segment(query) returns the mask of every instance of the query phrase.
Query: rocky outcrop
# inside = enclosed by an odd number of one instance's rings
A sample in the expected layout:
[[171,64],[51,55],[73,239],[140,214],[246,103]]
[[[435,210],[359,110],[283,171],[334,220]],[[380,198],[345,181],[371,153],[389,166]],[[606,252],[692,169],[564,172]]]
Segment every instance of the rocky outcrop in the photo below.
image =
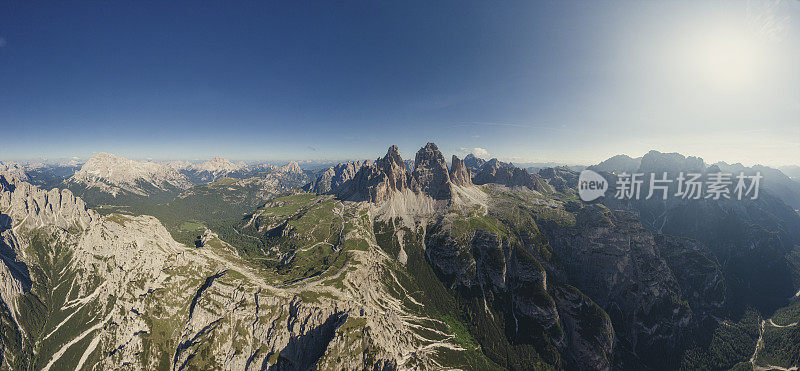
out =
[[548,292],[547,272],[527,247],[512,241],[494,231],[479,229],[463,231],[457,226],[464,222],[458,219],[450,221],[446,218],[441,224],[434,225],[426,234],[425,241],[427,259],[442,281],[469,302],[473,303],[473,311],[481,312],[486,321],[496,321],[499,315],[506,319],[505,324],[497,323],[491,326],[505,327],[506,336],[515,342],[529,344],[562,344],[564,336],[555,302]]
[[416,186],[399,153],[397,145],[393,145],[388,150],[386,156],[375,161],[375,167],[379,173],[380,181],[378,187],[375,187],[373,193],[376,199],[383,199],[391,193],[408,189],[414,189]]
[[463,163],[466,168],[470,170],[474,173],[478,171],[482,165],[486,163],[486,160],[477,157],[471,153],[465,156]]
[[245,169],[247,166],[244,162],[239,162],[235,163],[227,159],[220,157],[213,157],[212,160],[204,162],[198,165],[194,166],[194,169],[201,171],[205,171],[217,176]]
[[721,267],[713,253],[704,245],[695,240],[675,236],[656,234],[653,239],[658,253],[666,262],[680,286],[681,296],[686,299],[693,311],[695,322],[719,313],[724,308],[727,292],[727,285]]
[[691,327],[692,310],[678,289],[679,284],[669,266],[659,254],[660,249],[652,233],[642,227],[633,214],[619,211],[611,211],[600,205],[592,205],[578,209],[574,227],[557,226],[546,220],[536,220],[550,240],[556,258],[562,263],[569,282],[582,292],[591,297],[608,313],[619,336],[630,345],[629,351],[650,357],[675,347]]
[[[341,164],[334,168],[327,171],[318,178],[314,185],[307,188],[323,190],[327,188],[327,183],[335,178],[345,180],[339,188],[331,186],[330,192],[341,199],[357,201],[369,201],[377,203],[390,199],[393,195],[406,192],[413,194],[426,196],[436,200],[450,200],[453,194],[452,188],[453,184],[444,157],[434,143],[429,143],[417,152],[414,163],[414,170],[410,172],[400,155],[397,146],[391,146],[384,157],[377,159],[372,165],[368,162],[361,164],[356,173],[347,179],[350,171],[356,169],[356,164]],[[458,172],[459,180],[459,185],[469,185],[464,178],[463,168]],[[337,176],[337,171],[341,172],[341,176]]]
[[11,228],[11,220],[18,221],[14,228],[19,228],[23,226],[27,228],[34,228],[46,225],[50,225],[66,229],[75,226],[85,228],[98,216],[95,212],[88,209],[83,200],[74,196],[71,191],[66,189],[60,190],[56,188],[46,191],[41,189],[26,182],[18,181],[13,178],[10,180],[0,173],[0,229]]
[[179,169],[184,174],[195,184],[200,184],[210,182],[225,176],[230,176],[240,178],[249,176],[252,172],[244,162],[234,162],[221,157],[215,157],[208,161],[198,164],[189,164]]
[[[438,321],[407,309],[402,299],[386,292],[386,274],[393,274],[385,254],[379,252],[374,237],[358,212],[361,205],[340,205],[311,221],[321,223],[334,219],[349,231],[340,238],[344,246],[367,246],[368,250],[341,248],[347,266],[289,285],[253,269],[213,232],[207,230],[200,238],[203,248],[191,248],[174,241],[164,226],[154,217],[113,214],[100,217],[67,191],[44,191],[25,183],[8,181],[0,176],[0,214],[2,238],[0,244],[0,317],[4,322],[0,349],[2,369],[80,369],[90,365],[95,368],[176,369],[206,368],[233,369],[381,369],[433,368],[441,350],[463,350],[448,337],[438,336],[439,331],[450,331]],[[421,323],[437,327],[431,334],[415,332]],[[34,343],[44,348],[33,359]],[[330,278],[338,282],[334,285],[327,283]]]
[[557,285],[553,291],[558,310],[561,317],[565,332],[567,353],[569,355],[568,364],[577,366],[577,369],[596,370],[610,370],[612,366],[612,361],[615,339],[614,328],[608,315],[593,301],[574,287],[566,285]]
[[389,198],[395,193],[415,188],[412,178],[399,154],[397,146],[391,146],[384,157],[377,160],[373,164],[365,163],[353,177],[333,192],[337,197],[345,200],[380,202]]
[[367,164],[367,162],[357,161],[349,161],[345,163],[341,163],[331,167],[317,177],[316,180],[305,187],[307,191],[319,194],[324,194],[336,190],[348,181],[352,179],[361,168],[363,166]]
[[[696,250],[713,261],[718,261],[727,283],[726,307],[733,310],[743,310],[747,307],[754,307],[765,312],[770,312],[783,305],[786,297],[790,297],[797,292],[794,269],[787,254],[800,242],[800,215],[766,187],[763,183],[757,199],[724,199],[700,199],[694,200],[672,197],[662,200],[658,191],[653,199],[621,200],[608,196],[601,201],[610,208],[629,210],[637,215],[642,225],[654,233],[690,238],[699,241],[705,249],[690,249],[680,257],[688,260],[683,264],[690,264],[706,260],[691,251]],[[662,172],[667,172],[670,179],[675,179],[678,173],[715,173],[721,171],[748,171],[741,167],[719,163],[706,167],[702,159],[675,153],[662,153],[650,150],[642,159],[639,172],[656,174],[659,178]],[[713,309],[722,298],[718,292],[712,290],[708,292],[708,306]],[[669,194],[675,195],[677,191],[677,181],[669,185]],[[609,194],[613,195],[615,185],[612,176],[609,183]],[[649,177],[645,177],[643,189],[647,189]],[[701,271],[711,271],[710,266]]]
[[72,176],[67,181],[67,185],[75,185],[90,189],[96,189],[115,197],[122,193],[127,193],[142,196],[146,196],[154,191],[176,190],[187,189],[193,185],[187,177],[167,165],[153,162],[138,162],[108,153],[100,153],[90,159]]
[[24,168],[14,163],[6,163],[0,162],[0,174],[4,175],[10,180],[12,179],[20,181],[28,181],[28,177],[26,173]]
[[588,169],[599,172],[601,171],[609,173],[618,172],[623,172],[632,173],[637,171],[641,164],[642,158],[632,158],[624,154],[620,154],[607,159],[596,165],[589,166]]
[[460,186],[468,186],[472,185],[472,178],[470,169],[466,167],[462,161],[455,155],[452,156],[450,175],[450,179],[453,184]]
[[686,172],[701,173],[706,171],[706,165],[702,158],[691,156],[687,157],[677,153],[662,153],[658,151],[652,150],[641,158],[641,163],[638,172],[651,173],[657,173],[666,172],[672,174],[677,173],[682,171]]
[[760,189],[771,193],[796,210],[800,210],[800,182],[800,178],[791,178],[786,174],[780,170],[761,165],[757,165],[750,167],[746,167],[739,163],[733,164],[728,164],[724,162],[717,162],[714,165],[724,172],[733,174],[734,179],[740,172],[750,176],[760,174],[763,178],[760,183]]
[[290,162],[274,170],[276,171],[273,171],[277,173],[290,174],[302,174],[303,172],[301,168],[297,162],[295,161],[290,161]]
[[481,185],[491,183],[503,184],[509,187],[524,187],[541,192],[547,192],[551,189],[538,174],[533,174],[509,164],[503,163],[496,159],[492,159],[482,165],[472,179],[474,184]]
[[450,179],[445,159],[435,144],[429,142],[416,153],[414,169],[412,176],[416,186],[415,190],[438,200],[451,199]]
[[564,192],[569,189],[576,189],[577,187],[579,172],[573,170],[566,166],[560,166],[554,168],[550,167],[542,169],[538,172],[539,176],[543,178],[546,182],[556,190],[560,192]]
[[[24,362],[24,355],[22,349],[30,340],[22,327],[21,318],[32,318],[24,306],[27,301],[23,299],[31,290],[35,278],[40,271],[30,266],[31,258],[30,241],[39,238],[39,230],[48,231],[54,230],[62,235],[69,231],[79,233],[86,229],[100,217],[95,212],[88,210],[82,200],[73,196],[69,190],[60,190],[56,188],[46,191],[18,179],[15,175],[0,170],[0,313],[4,321],[2,339],[0,343],[0,360],[5,368],[13,362]],[[6,341],[13,338],[17,342],[10,347]],[[20,347],[13,351],[11,347]]]

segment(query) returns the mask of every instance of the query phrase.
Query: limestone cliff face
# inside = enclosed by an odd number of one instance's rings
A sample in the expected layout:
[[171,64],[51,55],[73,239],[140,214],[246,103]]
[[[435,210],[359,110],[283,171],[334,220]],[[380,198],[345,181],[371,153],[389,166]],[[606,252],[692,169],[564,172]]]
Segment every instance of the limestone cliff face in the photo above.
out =
[[612,365],[614,346],[616,339],[612,323],[608,315],[591,299],[572,286],[560,285],[554,288],[553,294],[564,328],[565,333],[567,353],[572,364],[579,365],[581,369],[602,370],[610,370]]
[[695,240],[675,236],[658,234],[654,236],[657,251],[669,267],[680,286],[680,293],[688,302],[693,311],[693,321],[698,321],[717,313],[721,310],[726,302],[727,290],[727,284],[721,266],[711,251],[701,243]]
[[[331,184],[329,192],[342,199],[357,201],[369,201],[377,203],[390,199],[393,195],[406,192],[427,196],[435,200],[449,200],[452,196],[452,184],[469,185],[463,167],[458,172],[458,183],[453,183],[443,155],[434,143],[429,143],[416,153],[413,171],[409,171],[407,166],[399,154],[397,146],[391,146],[384,157],[377,159],[373,164],[365,163],[360,166],[345,164],[340,164],[321,175],[310,189],[319,193],[327,188],[327,183]],[[340,186],[334,188],[335,178],[342,182]],[[349,175],[352,170],[357,170],[353,176]]]
[[471,172],[457,156],[453,154],[451,163],[450,176],[451,182],[456,185],[463,186],[469,186],[473,184],[472,179]]
[[[685,247],[689,240],[656,238],[638,222],[634,214],[618,211],[611,211],[602,206],[594,205],[577,210],[575,227],[558,226],[546,221],[537,221],[543,228],[564,271],[569,282],[594,300],[608,312],[618,336],[630,344],[630,351],[640,355],[654,356],[666,348],[674,347],[695,324],[693,316],[694,310],[702,310],[720,306],[724,298],[724,286],[718,266],[703,263],[709,260],[698,258],[703,269],[694,273],[686,272],[680,265],[694,259],[689,257],[681,263],[678,257],[671,254],[667,260],[660,254],[666,249],[675,249],[678,245],[686,254],[693,249]],[[710,303],[695,303],[696,307],[684,301],[700,293],[713,293],[709,297]],[[693,281],[693,274],[703,279]],[[673,246],[661,246],[667,242]]]
[[25,333],[19,326],[22,316],[27,318],[29,314],[22,315],[26,310],[21,307],[21,299],[30,292],[35,281],[35,276],[30,263],[29,248],[30,240],[38,238],[38,230],[55,230],[62,235],[66,235],[66,229],[78,233],[86,229],[100,217],[95,212],[88,210],[82,200],[73,196],[69,190],[54,189],[46,191],[21,180],[17,176],[0,170],[0,310],[3,321],[7,325],[3,327],[3,343],[0,347],[0,358],[13,360],[21,357],[20,350],[6,345],[8,339],[12,337],[24,345],[26,340]]
[[551,189],[544,180],[537,174],[533,174],[529,173],[525,170],[518,168],[510,164],[502,163],[496,159],[492,159],[482,165],[473,178],[473,182],[478,185],[493,183],[502,184],[511,187],[524,187],[541,192],[547,192]]
[[[541,244],[544,238],[532,220],[520,215],[516,221],[508,223],[508,203],[490,204],[488,216],[472,215],[468,224],[458,213],[447,215],[427,228],[424,240],[426,259],[445,285],[453,290],[470,308],[470,312],[481,317],[480,322],[486,322],[487,327],[496,326],[502,330],[508,340],[520,344],[537,344],[537,351],[550,362],[565,368],[596,369],[605,370],[611,368],[615,341],[615,329],[605,311],[587,295],[562,281],[564,277],[558,270],[553,268],[554,262],[539,259],[548,259],[547,247]],[[493,227],[494,215],[503,216],[502,226]],[[556,272],[556,279],[551,278],[542,261]],[[480,226],[472,231],[467,224]],[[551,351],[557,349],[560,356],[552,355]]]
[[379,174],[377,177],[379,180],[377,184],[370,189],[370,195],[373,200],[382,200],[387,198],[393,193],[407,189],[412,189],[416,188],[416,184],[407,169],[398,151],[398,147],[394,145],[388,149],[386,156],[375,161],[375,168]]
[[466,155],[463,161],[465,167],[471,170],[473,173],[478,171],[483,164],[486,163],[486,160],[477,157],[471,153]]
[[560,167],[550,168],[552,167],[541,169],[537,174],[544,179],[547,183],[557,191],[564,192],[571,188],[573,189],[577,188],[579,173],[565,166],[558,166]]
[[638,171],[646,173],[659,173],[663,172],[672,173],[676,173],[681,171],[692,172],[703,172],[707,169],[704,159],[692,156],[686,157],[678,153],[663,153],[653,150],[642,157]]
[[10,221],[15,220],[18,224],[14,227],[24,226],[28,228],[33,228],[46,225],[56,226],[65,229],[74,226],[86,229],[92,220],[97,218],[97,214],[87,208],[82,199],[75,197],[68,189],[60,190],[56,188],[46,191],[28,183],[11,179],[0,173],[0,228],[11,228]]
[[412,177],[415,181],[416,187],[416,191],[430,196],[435,199],[448,199],[451,197],[450,180],[449,173],[443,156],[434,143],[428,143],[416,153],[415,164]]
[[[777,196],[764,187],[759,193],[758,199],[712,199],[686,200],[679,197],[669,197],[666,201],[656,196],[650,199],[622,200],[607,196],[601,202],[610,208],[628,210],[636,214],[642,225],[654,233],[694,239],[704,245],[703,249],[686,248],[682,254],[671,256],[682,261],[677,267],[699,263],[706,260],[719,263],[730,293],[725,306],[732,308],[751,306],[768,313],[783,305],[785,298],[794,296],[798,290],[794,265],[787,256],[800,242],[800,215]],[[719,165],[706,166],[702,159],[678,154],[650,151],[641,160],[640,172],[660,174],[667,171],[669,179],[675,179],[678,173],[714,173],[720,171]],[[700,280],[710,279],[711,268],[681,272],[687,277],[696,276]],[[710,288],[704,298],[707,302],[696,305],[715,307],[719,300],[719,294]],[[677,181],[670,185],[670,194],[677,192]],[[615,188],[614,177],[607,177],[610,188]],[[666,258],[674,249],[667,248],[663,250]],[[673,245],[667,237],[664,242]],[[609,189],[609,194],[613,195],[614,189]],[[676,276],[680,269],[675,268]],[[650,179],[645,179],[646,186]]]
[[341,163],[331,167],[324,172],[313,182],[308,185],[307,190],[314,193],[321,194],[327,193],[340,187],[345,183],[354,177],[361,167],[368,164],[366,161],[349,161],[345,163]]
[[[319,193],[331,193],[342,199],[357,201],[369,201],[377,203],[390,199],[393,195],[407,191],[414,194],[427,196],[435,200],[451,200],[454,196],[454,186],[465,187],[490,183],[497,183],[512,187],[523,187],[540,192],[549,192],[554,189],[537,174],[531,174],[510,164],[502,163],[496,159],[483,163],[478,172],[474,175],[465,161],[461,161],[457,156],[452,156],[452,164],[449,170],[442,154],[434,143],[428,143],[416,153],[413,170],[409,171],[408,167],[399,154],[397,146],[391,146],[384,157],[377,159],[374,164],[364,163],[360,168],[351,163],[339,164],[324,173],[305,189]],[[480,162],[473,156],[469,158],[473,165]]]
[[6,163],[0,162],[0,173],[4,174],[8,180],[14,179],[20,181],[28,181],[28,176],[23,168],[17,164],[13,163]]
[[[323,218],[342,218],[342,225],[348,224],[347,233],[341,236],[342,245],[367,247],[342,253],[348,264],[340,270],[288,285],[253,267],[213,233],[203,234],[206,246],[200,249],[177,243],[155,217],[112,214],[100,217],[67,191],[43,191],[24,182],[10,182],[0,176],[0,213],[2,238],[0,248],[0,317],[4,324],[0,346],[0,369],[81,369],[87,365],[99,368],[170,369],[203,368],[248,370],[261,369],[331,369],[432,368],[439,349],[461,349],[447,337],[414,332],[420,321],[438,323],[404,307],[404,298],[395,298],[386,291],[387,257],[378,251],[377,243],[360,216],[345,220],[344,215],[359,215],[359,205],[340,205]],[[324,283],[333,278],[335,285]]]
[[96,189],[104,193],[115,196],[126,193],[141,196],[146,196],[155,191],[160,190],[188,189],[192,184],[187,177],[171,167],[161,163],[135,161],[107,153],[99,153],[90,159],[71,177],[65,182],[69,185],[89,189]]
[[413,189],[412,178],[399,154],[397,146],[391,146],[384,157],[377,160],[373,164],[367,163],[363,164],[352,178],[344,182],[340,187],[331,189],[331,193],[342,199],[357,201],[364,201],[379,202],[390,198],[392,194],[407,189]]

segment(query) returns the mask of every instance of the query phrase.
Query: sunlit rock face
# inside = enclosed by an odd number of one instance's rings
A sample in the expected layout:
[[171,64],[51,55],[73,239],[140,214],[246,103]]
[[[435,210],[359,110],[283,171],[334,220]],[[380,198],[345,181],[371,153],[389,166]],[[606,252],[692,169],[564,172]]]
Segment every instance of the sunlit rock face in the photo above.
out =
[[90,159],[71,177],[67,180],[67,184],[78,185],[91,189],[97,189],[105,193],[115,196],[125,192],[137,195],[145,196],[154,190],[186,189],[192,186],[191,182],[182,174],[167,165],[151,162],[138,162],[108,153],[99,153]]
[[537,174],[532,174],[524,170],[507,163],[503,163],[496,159],[492,159],[481,166],[478,171],[474,173],[472,180],[474,184],[481,185],[491,183],[502,184],[511,187],[524,187],[541,192],[547,192],[551,190],[549,185]]
[[342,164],[323,174],[317,181],[324,185],[319,188],[325,190],[324,184],[330,181],[334,185],[334,179],[345,180],[338,188],[331,187],[331,192],[343,199],[356,200],[366,200],[379,203],[405,191],[430,197],[436,200],[447,200],[451,198],[451,187],[450,174],[443,156],[434,143],[429,143],[415,154],[414,171],[409,171],[398,150],[397,146],[391,146],[384,157],[378,159],[372,164],[366,163],[362,164],[356,173],[350,177],[350,171],[356,168],[358,164]]
[[453,184],[461,186],[469,186],[473,184],[472,181],[471,171],[464,164],[456,155],[453,155],[451,161],[450,178]]

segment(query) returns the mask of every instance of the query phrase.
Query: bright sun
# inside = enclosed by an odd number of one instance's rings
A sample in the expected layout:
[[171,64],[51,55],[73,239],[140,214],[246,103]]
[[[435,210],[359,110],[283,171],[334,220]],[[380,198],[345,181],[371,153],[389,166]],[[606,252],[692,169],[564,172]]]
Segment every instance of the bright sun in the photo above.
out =
[[673,38],[672,47],[667,50],[669,59],[673,64],[669,67],[674,74],[668,75],[693,81],[695,86],[721,93],[745,91],[756,86],[769,70],[769,52],[771,43],[759,29],[750,27],[746,23],[720,19],[713,22],[706,19],[693,25],[681,29],[681,33]]
[[758,78],[759,71],[763,69],[761,58],[763,53],[757,39],[742,32],[712,33],[699,38],[691,53],[698,77],[710,84],[724,90],[746,88]]

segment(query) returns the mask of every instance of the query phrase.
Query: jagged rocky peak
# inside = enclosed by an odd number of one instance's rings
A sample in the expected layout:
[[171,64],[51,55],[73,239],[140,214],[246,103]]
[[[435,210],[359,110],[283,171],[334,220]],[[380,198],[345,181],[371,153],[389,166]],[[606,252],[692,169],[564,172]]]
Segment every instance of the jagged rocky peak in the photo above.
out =
[[73,183],[83,184],[89,187],[94,187],[101,183],[105,184],[100,188],[114,194],[118,193],[119,189],[109,189],[108,186],[115,187],[134,193],[143,194],[144,192],[141,188],[141,183],[146,183],[161,189],[168,186],[185,189],[192,185],[187,178],[174,169],[166,165],[149,161],[145,162],[136,161],[108,153],[101,152],[91,158],[68,180]]
[[590,166],[588,169],[596,171],[600,171],[612,173],[615,172],[624,172],[631,173],[637,171],[641,164],[642,158],[632,158],[624,154],[620,154],[607,159],[596,165]]
[[412,176],[416,181],[419,191],[430,196],[435,199],[448,199],[451,197],[450,178],[445,160],[438,148],[434,143],[429,142],[416,153],[414,170]]
[[472,185],[471,173],[470,169],[465,166],[462,160],[461,160],[455,155],[452,156],[450,175],[450,179],[453,184],[461,186],[465,186]]
[[194,165],[191,163],[187,161],[181,161],[175,160],[177,161],[171,161],[166,163],[166,167],[167,166],[177,171],[192,169]]
[[386,177],[386,181],[387,191],[391,192],[396,191],[401,191],[404,189],[412,189],[412,180],[408,171],[399,153],[397,145],[392,145],[388,150],[386,156],[375,161],[375,165],[380,172]]
[[576,188],[579,176],[579,172],[573,170],[566,166],[559,166],[555,167],[550,167],[542,169],[537,174],[542,177],[546,182],[556,190],[563,192],[570,188]]
[[308,191],[320,194],[327,193],[340,187],[355,176],[362,166],[368,165],[368,162],[362,161],[347,161],[349,162],[342,163],[332,166],[320,175],[314,182],[310,183],[307,189]]
[[23,168],[17,164],[13,163],[6,163],[0,162],[0,175],[6,175],[10,179],[12,178],[16,180],[23,181],[28,181],[28,177]]
[[405,164],[408,171],[411,172],[413,171],[414,167],[414,160],[408,159],[406,160],[404,160],[404,164]]
[[24,181],[10,177],[8,173],[0,172],[0,208],[6,217],[0,217],[0,230],[10,227],[10,225],[2,225],[10,220],[21,221],[17,228],[26,226],[37,227],[44,225],[52,225],[66,229],[74,226],[85,228],[94,220],[98,218],[97,214],[88,208],[82,199],[76,197],[67,189],[60,190],[56,188],[46,191]]
[[222,157],[215,156],[209,161],[204,162],[196,166],[196,170],[201,171],[207,171],[214,174],[223,173],[227,173],[241,170],[247,167],[245,163],[239,162],[234,162]]
[[471,153],[470,153],[465,156],[463,162],[464,166],[471,170],[473,173],[478,171],[483,164],[487,161],[478,157]]
[[279,173],[292,174],[302,174],[303,172],[299,165],[296,161],[292,161],[288,163],[275,170],[275,172]]
[[658,151],[652,150],[642,157],[639,172],[661,172],[676,173],[681,171],[698,172],[704,172],[706,169],[706,164],[702,158],[691,156],[687,157],[678,153],[662,153]]
[[[391,146],[385,157],[377,159],[374,163],[366,162],[359,167],[354,175],[348,179],[344,172],[340,179],[343,183],[338,187],[332,187],[328,192],[341,199],[355,201],[363,201],[380,202],[389,198],[395,193],[410,188],[411,177],[405,166],[396,146]],[[324,173],[318,180],[321,189],[325,189],[326,176]],[[341,169],[350,168],[346,164]],[[334,176],[336,171],[334,167]]]
[[494,158],[480,166],[479,170],[474,176],[473,180],[474,184],[481,185],[491,183],[503,184],[509,187],[524,187],[541,192],[546,192],[551,190],[549,185],[537,174],[532,174],[509,163],[504,163]]
[[702,158],[691,156],[687,157],[679,153],[663,153],[655,150],[651,150],[642,157],[632,158],[626,155],[616,155],[596,165],[589,166],[588,169],[598,171],[613,173],[658,172],[676,173],[681,171],[702,172],[706,171],[706,164]]
[[[428,196],[436,200],[450,200],[453,193],[452,188],[453,184],[462,185],[470,185],[469,172],[463,166],[459,166],[457,183],[453,183],[443,155],[434,143],[428,143],[417,152],[414,163],[414,171],[409,171],[406,164],[401,157],[397,146],[393,145],[388,150],[386,156],[378,159],[373,163],[354,163],[350,165],[339,164],[340,168],[332,168],[318,178],[316,183],[309,188],[326,190],[326,185],[331,179],[331,193],[342,199],[363,201],[380,202],[388,199],[398,193],[410,192],[414,194]],[[338,178],[343,184],[337,188],[332,180]],[[350,177],[352,170],[357,171]]]

